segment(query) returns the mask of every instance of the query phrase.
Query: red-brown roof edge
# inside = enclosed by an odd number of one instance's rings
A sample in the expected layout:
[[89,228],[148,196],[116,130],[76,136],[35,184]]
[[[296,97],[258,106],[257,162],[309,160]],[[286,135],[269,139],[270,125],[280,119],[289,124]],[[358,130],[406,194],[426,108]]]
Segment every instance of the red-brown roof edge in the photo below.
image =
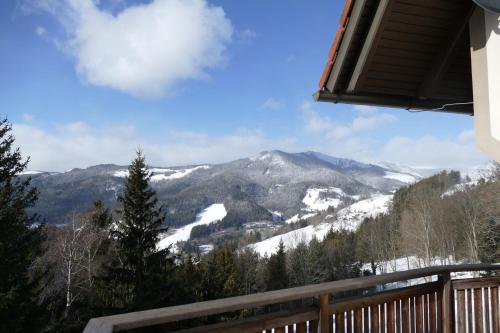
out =
[[332,45],[330,49],[327,63],[323,71],[321,78],[319,82],[319,86],[320,90],[323,90],[325,86],[330,75],[337,52],[341,43],[344,32],[349,20],[350,15],[352,11],[353,5],[355,0],[346,0],[346,2],[340,19],[339,26],[334,39]]

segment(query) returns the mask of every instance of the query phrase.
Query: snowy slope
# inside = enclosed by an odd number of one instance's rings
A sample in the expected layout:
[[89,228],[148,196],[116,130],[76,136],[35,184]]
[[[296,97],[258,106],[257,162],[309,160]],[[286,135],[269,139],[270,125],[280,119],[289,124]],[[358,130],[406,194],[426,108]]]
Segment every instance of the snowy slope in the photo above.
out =
[[291,223],[295,223],[301,220],[306,220],[317,215],[317,213],[313,213],[315,212],[300,215],[302,214],[297,214],[286,220],[285,223],[289,224]]
[[418,179],[419,178],[421,178],[426,175],[421,174],[421,169],[418,170],[413,168],[401,165],[402,164],[387,162],[377,162],[376,165],[395,172],[398,173],[405,174],[413,176]]
[[[196,167],[181,169],[157,168],[147,169],[150,173],[152,182],[156,182],[172,180],[180,179],[185,177],[191,174],[196,171],[201,170],[207,170],[211,167],[207,165],[196,166]],[[112,173],[113,176],[119,178],[126,178],[129,174],[129,170],[123,169],[125,170],[117,170]]]
[[305,196],[302,202],[307,206],[306,211],[323,211],[328,209],[328,207],[332,206],[336,208],[340,205],[342,201],[341,198],[346,196],[342,189],[334,187],[328,188],[312,188],[308,189]]
[[[371,198],[359,201],[341,210],[337,213],[336,218],[333,223],[323,223],[316,225],[311,225],[263,240],[263,241],[249,245],[252,248],[263,257],[265,254],[270,255],[276,252],[280,240],[283,240],[286,249],[292,249],[302,242],[308,243],[315,237],[321,241],[330,229],[337,230],[343,229],[352,230],[356,230],[364,218],[371,216],[373,217],[379,214],[387,212],[390,203],[392,199],[392,195],[377,194]],[[305,220],[309,218],[317,215],[317,213],[311,213],[302,215],[297,214],[284,222],[289,223],[293,223],[301,219]]]
[[418,179],[416,176],[409,174],[393,172],[386,171],[384,177],[384,178],[397,180],[402,182],[405,183],[413,183],[417,181]]
[[[191,168],[178,170],[169,170],[171,174],[165,174],[165,172],[153,174],[151,177],[151,181],[157,182],[160,181],[164,181],[178,179],[183,178],[198,170],[206,170],[210,169],[210,166],[204,165],[200,166],[199,166]],[[169,169],[164,169],[167,170]]]
[[279,244],[282,239],[285,246],[285,250],[289,250],[294,248],[302,242],[308,243],[315,237],[321,241],[331,228],[330,224],[325,223],[315,226],[312,225],[269,238],[263,241],[248,246],[253,249],[262,256],[269,255],[275,253]]
[[337,214],[337,221],[342,227],[349,230],[356,230],[365,217],[374,217],[380,214],[387,212],[388,208],[393,196],[391,195],[378,194],[368,199],[362,200],[340,210]]
[[218,221],[222,219],[226,216],[227,212],[223,204],[213,204],[205,209],[197,215],[196,221],[179,229],[175,229],[173,233],[161,239],[157,245],[158,249],[163,249],[171,245],[175,246],[177,242],[189,240],[192,228],[196,226],[203,225],[207,225],[214,222]]
[[441,197],[451,196],[452,195],[458,192],[460,192],[465,191],[468,187],[472,187],[477,185],[478,183],[478,181],[470,181],[472,182],[460,183],[455,185],[450,188],[445,192],[443,193]]
[[44,173],[43,171],[29,170],[28,171],[24,171],[19,173],[18,175],[35,175]]

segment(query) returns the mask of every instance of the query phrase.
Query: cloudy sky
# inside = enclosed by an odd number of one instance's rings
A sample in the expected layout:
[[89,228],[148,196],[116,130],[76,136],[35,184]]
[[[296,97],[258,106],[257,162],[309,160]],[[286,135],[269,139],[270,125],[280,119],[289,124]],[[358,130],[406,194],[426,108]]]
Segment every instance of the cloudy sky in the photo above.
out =
[[127,164],[139,146],[144,150],[151,165],[162,166],[222,162],[255,155],[264,150],[279,149],[291,152],[314,150],[333,155],[371,162],[388,161],[410,166],[467,168],[484,164],[488,159],[474,147],[473,118],[466,116],[316,103],[311,96],[316,90],[342,8],[342,1],[332,0],[299,1],[281,0],[237,1],[233,0],[8,0],[0,2],[0,113],[12,122],[17,141],[25,155],[31,155],[30,169],[57,171],[103,163]]

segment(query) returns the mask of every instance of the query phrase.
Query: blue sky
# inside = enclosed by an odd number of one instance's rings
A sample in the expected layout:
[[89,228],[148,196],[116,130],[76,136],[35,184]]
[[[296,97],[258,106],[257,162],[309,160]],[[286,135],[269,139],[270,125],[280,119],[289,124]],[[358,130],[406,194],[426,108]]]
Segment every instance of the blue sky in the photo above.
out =
[[30,168],[59,171],[101,163],[126,164],[140,145],[153,165],[173,165],[222,162],[255,155],[264,150],[279,149],[294,152],[309,150],[371,162],[384,160],[412,166],[466,168],[482,164],[487,158],[474,147],[472,117],[434,113],[412,113],[402,110],[367,108],[314,102],[311,96],[316,90],[342,8],[342,1],[332,0],[303,1],[275,0],[236,1],[232,0],[154,0],[146,1],[102,0],[98,2],[87,0],[9,0],[0,2],[0,110],[13,124],[17,140],[24,154],[32,156]]

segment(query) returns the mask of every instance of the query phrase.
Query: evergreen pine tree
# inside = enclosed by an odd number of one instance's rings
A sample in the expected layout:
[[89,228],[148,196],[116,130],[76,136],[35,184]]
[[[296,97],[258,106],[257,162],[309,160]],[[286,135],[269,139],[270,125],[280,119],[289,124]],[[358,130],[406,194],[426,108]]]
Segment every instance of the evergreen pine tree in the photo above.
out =
[[267,290],[274,290],[286,288],[288,287],[288,278],[286,264],[286,256],[284,244],[282,240],[280,240],[277,253],[271,256],[267,265],[267,269],[266,284]]
[[189,253],[182,261],[179,266],[177,277],[178,292],[183,303],[193,303],[202,300],[202,273],[198,265],[194,263],[195,259]]
[[169,249],[158,251],[156,247],[164,220],[164,215],[159,207],[155,192],[149,185],[150,175],[146,168],[145,159],[140,150],[132,162],[129,168],[129,175],[126,180],[123,194],[119,197],[119,201],[122,205],[121,217],[113,234],[117,241],[117,252],[119,259],[110,270],[107,281],[116,292],[110,300],[113,307],[123,308],[120,310],[137,310],[174,304],[176,300],[173,298],[174,268],[173,260],[169,255]]
[[238,278],[239,278],[237,269],[236,258],[233,249],[229,243],[225,242],[222,246],[216,248],[203,258],[203,285],[204,299],[207,300],[235,296],[239,293]]
[[104,207],[104,203],[100,200],[96,200],[93,205],[93,207],[91,211],[91,220],[93,224],[97,227],[101,229],[109,228],[112,222],[112,217],[108,209]]
[[5,118],[0,123],[0,277],[0,332],[31,332],[40,330],[43,312],[37,305],[39,291],[37,287],[39,278],[34,278],[30,269],[37,255],[39,255],[41,240],[41,227],[35,226],[36,217],[26,211],[35,205],[38,194],[37,190],[31,186],[31,179],[18,177],[20,173],[26,169],[29,159],[23,161],[20,151],[13,147],[15,140],[11,132],[11,126]]

